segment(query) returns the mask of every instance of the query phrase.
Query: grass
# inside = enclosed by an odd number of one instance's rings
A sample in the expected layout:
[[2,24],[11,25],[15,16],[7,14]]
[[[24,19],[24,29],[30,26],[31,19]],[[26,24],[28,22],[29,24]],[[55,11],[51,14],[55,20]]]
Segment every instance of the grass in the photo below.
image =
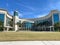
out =
[[36,32],[26,31],[23,31],[19,32],[0,32],[0,41],[35,41],[48,40],[53,40],[51,41],[56,40],[54,41],[59,40],[60,40],[60,32]]

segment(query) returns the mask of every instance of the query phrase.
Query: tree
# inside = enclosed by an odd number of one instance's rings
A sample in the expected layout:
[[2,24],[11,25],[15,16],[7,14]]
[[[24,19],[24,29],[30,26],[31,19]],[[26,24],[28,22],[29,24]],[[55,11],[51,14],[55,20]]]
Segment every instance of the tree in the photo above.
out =
[[0,31],[3,31],[3,21],[0,20]]
[[55,30],[56,30],[60,31],[60,22],[58,22],[54,24],[54,26]]

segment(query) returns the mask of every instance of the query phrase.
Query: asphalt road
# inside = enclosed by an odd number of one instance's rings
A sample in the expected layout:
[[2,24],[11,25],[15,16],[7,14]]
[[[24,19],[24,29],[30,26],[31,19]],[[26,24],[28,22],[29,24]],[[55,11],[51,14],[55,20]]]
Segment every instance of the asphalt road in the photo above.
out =
[[60,45],[60,41],[9,41],[7,42],[0,42],[0,45]]

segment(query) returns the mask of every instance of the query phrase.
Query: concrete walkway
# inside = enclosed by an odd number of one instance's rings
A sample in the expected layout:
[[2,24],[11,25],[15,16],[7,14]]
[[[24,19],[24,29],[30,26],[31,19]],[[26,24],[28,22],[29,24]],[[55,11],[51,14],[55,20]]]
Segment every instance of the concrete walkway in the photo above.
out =
[[0,42],[0,45],[60,45],[60,41],[11,41],[9,42]]

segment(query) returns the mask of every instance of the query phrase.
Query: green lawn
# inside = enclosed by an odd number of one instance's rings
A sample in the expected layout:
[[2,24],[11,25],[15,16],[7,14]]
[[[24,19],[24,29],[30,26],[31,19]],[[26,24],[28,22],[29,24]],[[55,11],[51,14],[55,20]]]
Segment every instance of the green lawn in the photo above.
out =
[[22,31],[20,32],[0,32],[0,41],[25,41],[29,40],[29,41],[42,40],[60,40],[60,32],[34,32],[26,31]]

